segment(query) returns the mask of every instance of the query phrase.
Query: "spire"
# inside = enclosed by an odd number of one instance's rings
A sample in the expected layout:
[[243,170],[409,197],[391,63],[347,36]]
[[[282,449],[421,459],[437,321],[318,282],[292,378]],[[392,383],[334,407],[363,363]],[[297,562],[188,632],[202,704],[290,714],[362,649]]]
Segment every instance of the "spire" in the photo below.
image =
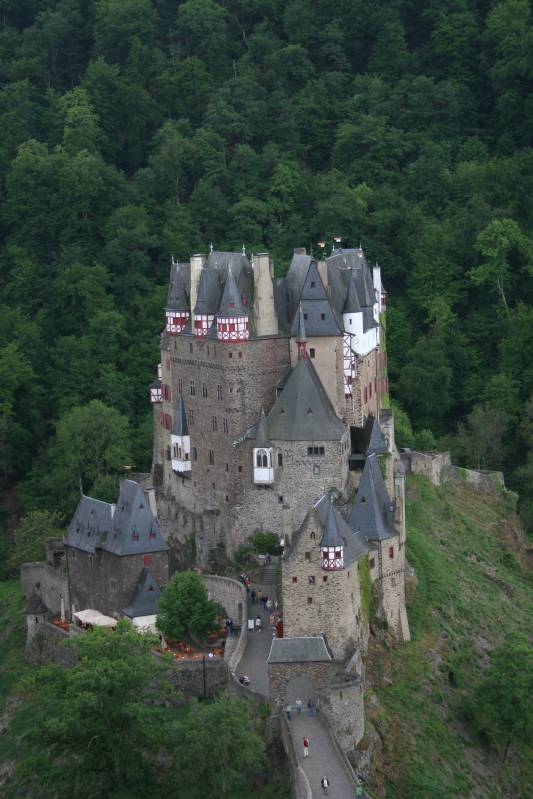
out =
[[344,546],[344,542],[339,529],[333,503],[333,499],[330,494],[326,518],[324,525],[324,532],[320,543],[321,547],[330,547],[338,549]]
[[367,540],[374,541],[386,540],[397,535],[394,525],[394,503],[390,500],[376,455],[372,453],[367,457],[352,510],[349,519],[349,524],[354,532],[361,532]]
[[180,394],[176,415],[172,429],[172,435],[183,437],[189,435],[188,425],[184,402],[182,397]]
[[343,313],[357,313],[361,312],[361,307],[358,295],[356,283],[355,281],[354,270],[350,269],[349,276],[348,288],[343,309]]
[[299,306],[298,317],[298,330],[297,335],[298,357],[301,358],[307,358],[307,341],[305,329],[303,309],[301,302]]
[[270,448],[272,445],[269,439],[267,423],[266,416],[263,408],[261,411],[260,419],[258,427],[256,434],[255,448]]
[[227,276],[218,312],[218,316],[226,317],[231,316],[249,316],[242,303],[241,297],[234,278],[231,266],[228,269]]

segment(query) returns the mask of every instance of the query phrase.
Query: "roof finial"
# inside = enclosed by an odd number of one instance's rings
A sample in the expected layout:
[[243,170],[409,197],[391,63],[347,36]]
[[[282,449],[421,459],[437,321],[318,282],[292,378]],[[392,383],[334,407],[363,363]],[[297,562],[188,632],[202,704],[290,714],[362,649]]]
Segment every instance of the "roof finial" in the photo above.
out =
[[212,241],[210,244],[210,253],[212,253],[214,248],[213,245]]
[[245,245],[243,242],[242,247],[242,254],[245,255],[246,255],[246,252]]

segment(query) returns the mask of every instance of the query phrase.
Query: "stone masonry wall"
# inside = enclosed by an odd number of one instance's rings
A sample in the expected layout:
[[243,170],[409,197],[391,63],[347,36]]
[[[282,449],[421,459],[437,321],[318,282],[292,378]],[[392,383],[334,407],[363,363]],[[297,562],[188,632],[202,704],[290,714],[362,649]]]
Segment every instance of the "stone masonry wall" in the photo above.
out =
[[284,619],[284,636],[289,637],[316,635],[324,633],[335,659],[342,659],[353,652],[359,644],[361,620],[359,579],[356,562],[340,571],[326,571],[322,569],[319,543],[323,529],[316,513],[310,513],[305,525],[297,536],[289,554],[284,558],[282,579]]
[[[371,414],[377,418],[379,410],[378,373],[378,350],[375,349],[366,355],[358,359],[357,368],[357,372],[353,386],[353,397],[354,417],[351,423],[357,426],[363,426],[366,418]],[[364,394],[364,388],[367,388],[367,398],[365,403]],[[370,385],[372,389],[372,397],[369,396],[369,389]]]
[[21,586],[23,595],[27,600],[35,587],[48,608],[55,616],[61,612],[61,600],[63,596],[66,614],[70,612],[70,600],[67,574],[59,568],[55,568],[46,562],[22,563],[21,570]]
[[169,560],[167,551],[152,553],[148,555],[136,555],[119,557],[100,550],[94,555],[68,547],[67,552],[71,594],[71,602],[75,610],[95,609],[109,616],[121,616],[123,610],[131,601],[142,568],[147,567],[162,589],[169,580]]

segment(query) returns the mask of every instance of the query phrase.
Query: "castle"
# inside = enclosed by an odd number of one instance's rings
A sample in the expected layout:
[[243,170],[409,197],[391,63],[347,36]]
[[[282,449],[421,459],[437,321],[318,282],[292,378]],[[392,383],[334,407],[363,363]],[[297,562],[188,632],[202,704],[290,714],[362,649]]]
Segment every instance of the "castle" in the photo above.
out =
[[[116,504],[82,496],[63,542],[67,571],[66,584],[55,568],[46,605],[51,608],[67,603],[73,614],[87,608],[115,618],[125,614],[139,626],[155,622],[157,599],[172,573],[171,555],[183,562],[183,551],[193,552],[196,565],[208,566],[211,549],[222,545],[229,555],[257,530],[274,532],[283,542],[282,575],[283,638],[273,640],[268,662],[271,702],[278,708],[298,695],[317,696],[344,749],[353,749],[364,733],[364,654],[367,648],[370,616],[375,613],[398,640],[410,640],[405,603],[405,519],[404,472],[394,441],[394,416],[389,408],[384,327],[385,296],[379,265],[370,269],[362,249],[335,249],[322,261],[296,249],[285,277],[274,279],[270,256],[211,251],[207,258],[194,254],[188,263],[172,262],[158,376],[149,388],[154,414],[154,449],[150,492],[133,480],[123,480]],[[32,635],[39,627],[39,601],[34,596],[31,605]]]

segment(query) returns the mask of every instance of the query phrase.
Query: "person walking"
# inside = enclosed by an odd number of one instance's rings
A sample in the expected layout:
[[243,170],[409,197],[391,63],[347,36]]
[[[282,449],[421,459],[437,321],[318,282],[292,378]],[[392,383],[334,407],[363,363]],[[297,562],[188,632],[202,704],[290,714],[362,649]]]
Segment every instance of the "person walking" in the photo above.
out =
[[262,592],[259,588],[256,593],[256,598],[258,603],[261,604]]
[[303,742],[303,757],[306,758],[309,756],[309,739],[306,737],[304,737]]
[[258,632],[261,632],[262,628],[262,621],[260,616],[258,615],[257,615],[255,623],[255,627]]
[[309,699],[307,705],[308,715],[311,719],[313,717],[314,713],[314,708],[313,703],[311,699]]
[[330,784],[329,780],[327,776],[323,776],[321,780],[321,786],[323,790],[323,793],[327,795]]
[[291,720],[292,709],[291,704],[288,704],[286,707],[286,716],[288,721],[290,722]]
[[298,716],[300,716],[302,711],[302,704],[303,704],[301,699],[297,699],[295,703]]
[[255,604],[256,602],[256,592],[253,588],[250,594],[252,604]]
[[271,612],[273,606],[272,599],[270,598],[268,598],[265,603],[265,607],[266,611],[270,613],[270,610]]

